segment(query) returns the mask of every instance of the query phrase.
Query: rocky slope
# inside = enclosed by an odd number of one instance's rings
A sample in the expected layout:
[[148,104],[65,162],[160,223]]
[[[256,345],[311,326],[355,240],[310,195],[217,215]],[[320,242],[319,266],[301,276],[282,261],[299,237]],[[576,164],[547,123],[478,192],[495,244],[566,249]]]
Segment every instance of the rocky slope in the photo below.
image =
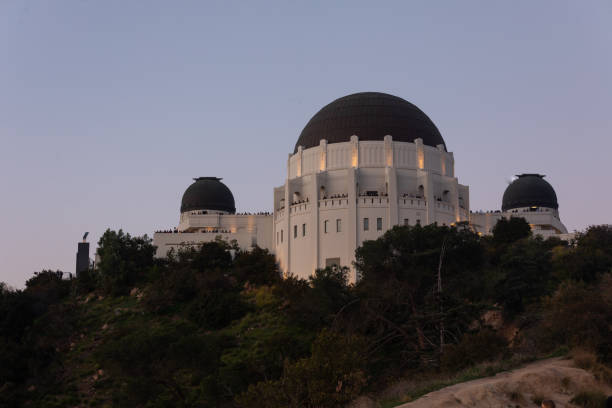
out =
[[430,393],[412,402],[400,405],[401,408],[452,407],[531,407],[539,406],[535,403],[544,399],[552,399],[558,407],[573,407],[570,401],[577,394],[584,391],[598,391],[607,395],[612,395],[612,387],[597,381],[591,373],[575,366],[572,360],[560,358],[554,358],[536,362],[517,369],[501,373],[494,376],[457,384]]

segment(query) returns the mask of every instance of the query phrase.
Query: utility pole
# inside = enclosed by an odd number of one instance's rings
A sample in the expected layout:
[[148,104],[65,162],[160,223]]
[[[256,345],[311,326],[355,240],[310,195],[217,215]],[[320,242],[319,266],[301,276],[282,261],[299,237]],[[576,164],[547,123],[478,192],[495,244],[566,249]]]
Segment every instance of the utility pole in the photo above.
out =
[[439,326],[440,355],[442,354],[444,346],[444,320],[443,313],[442,290],[442,275],[441,273],[443,261],[446,249],[446,236],[443,240],[440,255],[438,268],[437,281],[437,287],[440,317]]

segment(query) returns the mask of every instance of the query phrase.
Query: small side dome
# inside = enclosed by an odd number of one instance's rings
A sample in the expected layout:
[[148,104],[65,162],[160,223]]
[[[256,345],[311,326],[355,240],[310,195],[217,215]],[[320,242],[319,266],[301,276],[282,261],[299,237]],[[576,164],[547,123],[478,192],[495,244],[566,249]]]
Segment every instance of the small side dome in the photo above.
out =
[[544,180],[545,175],[535,174],[520,174],[516,180],[509,184],[504,193],[502,201],[502,211],[518,208],[531,207],[544,207],[558,209],[557,197],[553,188],[548,182]]
[[229,188],[221,182],[221,178],[213,177],[199,177],[193,179],[196,181],[188,187],[183,195],[181,203],[181,213],[189,211],[199,210],[220,211],[231,213],[235,213],[235,203],[233,195]]

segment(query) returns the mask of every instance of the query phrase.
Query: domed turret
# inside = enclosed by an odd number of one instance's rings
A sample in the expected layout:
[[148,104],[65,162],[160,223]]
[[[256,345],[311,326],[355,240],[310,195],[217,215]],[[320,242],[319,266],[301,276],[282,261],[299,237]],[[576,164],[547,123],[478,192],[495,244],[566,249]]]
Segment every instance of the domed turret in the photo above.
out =
[[399,97],[383,93],[373,92],[365,92],[348,95],[337,99],[324,107],[312,117],[302,131],[295,146],[294,153],[300,145],[305,149],[318,146],[323,138],[329,143],[349,142],[352,135],[357,135],[360,141],[377,140],[383,141],[385,135],[391,135],[394,141],[407,142],[413,142],[417,138],[421,138],[425,145],[436,147],[445,143],[438,129],[425,113],[411,103]]
[[529,207],[542,207],[558,209],[557,197],[553,188],[548,182],[544,180],[545,175],[535,174],[519,174],[517,179],[512,182],[506,189],[503,196],[502,205],[502,211],[506,211],[511,209]]
[[181,213],[195,210],[214,211],[221,211],[229,213],[235,213],[235,201],[232,193],[226,185],[221,182],[221,178],[213,177],[201,177],[193,179],[196,181],[188,187],[183,195],[181,205]]

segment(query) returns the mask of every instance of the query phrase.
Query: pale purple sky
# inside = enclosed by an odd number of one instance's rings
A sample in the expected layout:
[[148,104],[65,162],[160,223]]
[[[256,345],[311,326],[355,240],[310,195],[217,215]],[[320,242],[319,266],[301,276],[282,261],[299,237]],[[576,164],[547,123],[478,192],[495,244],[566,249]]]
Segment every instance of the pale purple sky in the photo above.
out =
[[235,194],[238,211],[272,210],[272,188],[284,182],[286,159],[304,125],[317,110],[334,99],[353,92],[378,91],[391,93],[416,104],[436,123],[456,161],[458,181],[470,186],[471,209],[498,209],[508,179],[519,172],[543,172],[557,192],[562,220],[570,230],[611,221],[612,193],[610,175],[612,143],[612,1],[487,1],[309,2],[149,1],[4,1],[0,2],[0,280],[19,288],[33,272],[46,268],[74,271],[76,244],[86,230],[94,244],[108,226],[138,235],[177,225],[181,195],[195,176],[220,176]]

